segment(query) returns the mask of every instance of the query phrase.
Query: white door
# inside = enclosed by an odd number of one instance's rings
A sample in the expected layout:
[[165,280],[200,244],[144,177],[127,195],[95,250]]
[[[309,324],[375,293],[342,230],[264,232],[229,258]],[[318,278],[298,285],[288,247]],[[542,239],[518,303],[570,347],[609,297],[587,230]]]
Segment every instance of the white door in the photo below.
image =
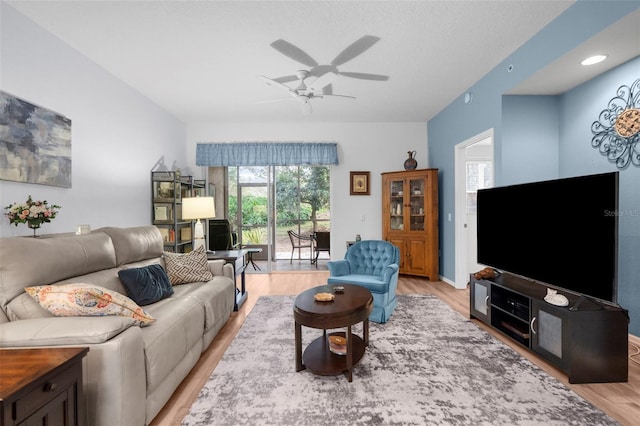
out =
[[456,145],[455,154],[455,238],[456,245],[455,252],[455,288],[465,288],[469,281],[469,274],[475,272],[483,267],[477,264],[476,209],[475,211],[477,190],[483,188],[493,186],[493,167],[494,163],[493,156],[493,130],[491,129]]
[[485,267],[477,263],[477,193],[478,189],[487,188],[493,186],[493,175],[492,171],[493,165],[491,157],[486,157],[486,150],[492,150],[492,146],[485,140],[467,147],[466,154],[467,158],[466,165],[466,202],[465,204],[466,216],[465,224],[467,248],[467,265],[466,276]]

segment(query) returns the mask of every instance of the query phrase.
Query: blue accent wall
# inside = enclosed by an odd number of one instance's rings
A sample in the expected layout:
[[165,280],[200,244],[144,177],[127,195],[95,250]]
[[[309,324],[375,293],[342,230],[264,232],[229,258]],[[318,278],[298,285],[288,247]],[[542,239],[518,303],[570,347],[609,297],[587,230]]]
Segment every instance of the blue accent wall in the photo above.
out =
[[[609,101],[616,95],[619,87],[623,85],[629,86],[640,77],[640,56],[564,94],[561,100],[561,120],[559,152],[561,177],[600,173],[618,170],[615,165],[591,145],[592,134],[591,125],[609,105]],[[631,323],[630,332],[635,335],[640,335],[640,168],[632,165],[620,171],[619,188],[619,209],[618,213],[619,225],[618,282],[618,304],[630,310]],[[593,257],[585,260],[585,271],[598,266],[598,249],[594,247]]]
[[502,157],[509,160],[501,163],[502,177],[501,184],[516,184],[534,181],[553,179],[557,178],[559,173],[558,151],[560,131],[560,101],[558,96],[504,96],[502,103],[502,122],[503,126],[502,139]]
[[[639,58],[632,60],[560,96],[529,97],[503,96],[510,89],[599,32],[640,7],[640,1],[578,1],[469,89],[473,94],[473,102],[465,105],[462,95],[427,123],[430,166],[440,170],[439,214],[442,219],[440,223],[440,270],[442,275],[451,281],[455,280],[455,235],[454,222],[446,220],[450,213],[454,218],[454,155],[455,145],[489,129],[494,128],[495,183],[498,185],[604,172],[618,169],[591,146],[591,124],[613,96],[620,85],[629,85],[640,76]],[[640,168],[632,166],[620,172],[619,304],[630,311],[630,333],[640,336],[640,203],[638,187]],[[588,268],[597,266],[597,253],[585,264],[585,271],[575,271],[588,277]],[[518,137],[518,127],[526,131]],[[534,149],[536,143],[540,144],[539,150]],[[530,132],[536,132],[540,137],[533,136]]]

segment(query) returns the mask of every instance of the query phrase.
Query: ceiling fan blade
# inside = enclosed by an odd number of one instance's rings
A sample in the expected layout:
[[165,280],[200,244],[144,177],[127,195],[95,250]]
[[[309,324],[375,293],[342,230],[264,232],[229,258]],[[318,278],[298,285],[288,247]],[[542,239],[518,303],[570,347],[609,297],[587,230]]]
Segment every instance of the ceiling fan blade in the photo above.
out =
[[333,81],[337,78],[337,74],[333,72],[328,72],[318,77],[312,84],[308,86],[308,91],[314,93],[319,91],[328,85],[333,83]]
[[347,99],[354,100],[357,98],[353,96],[343,95],[337,95],[333,94],[331,95],[322,95],[317,97],[319,97],[331,99]]
[[314,67],[318,65],[316,61],[306,53],[299,48],[288,42],[282,39],[279,39],[270,44],[272,47],[284,55],[296,61],[309,67]]
[[299,80],[297,76],[295,75],[289,75],[287,76],[286,76],[275,78],[273,80],[280,83],[286,83],[290,82],[297,81]]
[[359,79],[379,81],[385,81],[389,80],[389,76],[374,74],[365,73],[345,72],[340,72],[338,73],[342,76],[349,77]]
[[322,89],[322,94],[325,95],[329,95],[333,94],[333,88],[331,84],[330,84],[326,86]]
[[285,90],[290,93],[294,91],[289,87],[275,80],[262,75],[260,75],[256,77],[269,85],[277,87],[282,89]]
[[380,40],[381,38],[369,35],[365,35],[350,45],[337,55],[335,59],[330,63],[335,66],[339,66],[349,61],[367,50]]

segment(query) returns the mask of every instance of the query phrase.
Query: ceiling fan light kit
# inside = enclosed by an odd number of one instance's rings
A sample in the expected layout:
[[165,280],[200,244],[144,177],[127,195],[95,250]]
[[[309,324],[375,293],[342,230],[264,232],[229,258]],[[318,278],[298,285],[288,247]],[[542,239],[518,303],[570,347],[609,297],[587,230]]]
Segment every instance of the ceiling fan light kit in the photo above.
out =
[[[295,99],[302,103],[302,111],[304,115],[312,113],[311,99],[328,97],[338,99],[357,99],[353,96],[333,94],[332,84],[339,76],[376,81],[387,81],[390,77],[382,75],[354,72],[340,72],[337,67],[351,60],[367,50],[380,40],[378,37],[367,35],[357,40],[339,53],[329,65],[321,65],[305,52],[291,43],[281,39],[275,41],[270,45],[284,55],[310,68],[306,70],[298,70],[295,75],[272,78],[261,75],[257,77],[270,85],[285,91],[289,94],[290,98],[268,100],[259,103],[277,102],[288,99]],[[295,90],[283,83],[295,81],[299,82]],[[310,77],[316,77],[307,87],[305,80]]]

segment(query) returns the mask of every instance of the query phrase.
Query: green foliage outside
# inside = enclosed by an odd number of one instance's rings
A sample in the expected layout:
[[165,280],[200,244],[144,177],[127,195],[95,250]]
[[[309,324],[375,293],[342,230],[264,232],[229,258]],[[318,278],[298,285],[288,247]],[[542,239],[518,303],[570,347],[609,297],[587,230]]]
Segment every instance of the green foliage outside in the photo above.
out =
[[[288,167],[276,167],[276,225],[278,235],[282,233],[286,238],[286,230],[293,229],[297,232],[300,223],[300,233],[309,234],[315,230],[327,230],[326,221],[317,222],[318,219],[330,219],[329,208],[330,193],[329,184],[329,168],[320,166],[292,166]],[[242,199],[243,244],[265,244],[267,239],[264,228],[268,220],[267,197],[245,194]],[[229,218],[237,217],[238,200],[235,193],[229,196]]]
[[243,231],[242,236],[244,245],[255,245],[264,244],[266,241],[266,228],[254,228],[248,229]]
[[[301,166],[299,176],[296,167],[279,167],[277,176],[276,193],[276,220],[277,226],[291,226],[301,222],[314,221],[323,213],[328,216],[329,206],[329,171],[327,167],[321,167]],[[267,198],[264,196],[244,195],[243,200],[242,210],[243,225],[266,225],[268,217],[267,204]],[[234,218],[237,214],[237,195],[229,195],[229,217]],[[300,189],[298,192],[298,177],[300,177]]]
[[320,167],[302,166],[298,167],[284,167],[278,168],[276,191],[277,221],[278,225],[287,226],[295,225],[300,222],[315,221],[321,212],[328,212],[330,196],[329,183],[329,167]]

